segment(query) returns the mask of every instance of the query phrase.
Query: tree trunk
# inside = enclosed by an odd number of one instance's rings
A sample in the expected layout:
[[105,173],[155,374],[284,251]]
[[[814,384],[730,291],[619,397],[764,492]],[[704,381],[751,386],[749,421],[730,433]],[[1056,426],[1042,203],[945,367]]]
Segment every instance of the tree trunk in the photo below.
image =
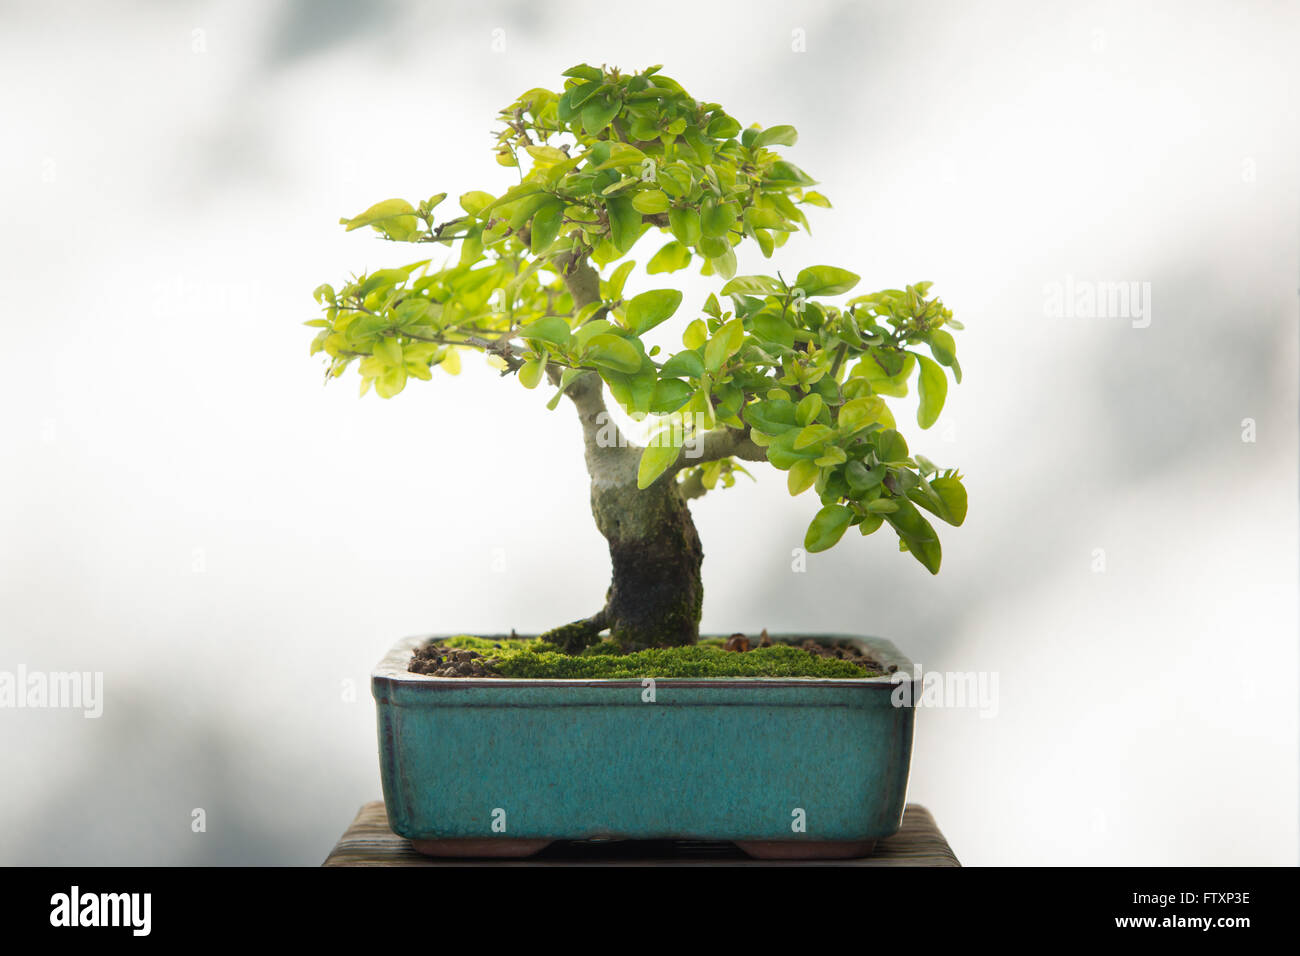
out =
[[625,651],[648,647],[692,644],[698,640],[703,594],[701,571],[703,551],[686,501],[682,498],[674,478],[668,475],[646,490],[637,489],[633,469],[630,483],[608,484],[592,480],[592,508],[597,526],[608,542],[613,572],[604,615],[612,637]]
[[[609,416],[603,399],[603,383],[595,373],[587,373],[573,382],[567,392],[577,409],[583,427],[587,469],[591,478],[591,509],[598,529],[607,540],[612,564],[612,577],[604,608],[594,616],[548,632],[544,637],[572,652],[592,643],[605,628],[623,650],[692,644],[698,640],[703,593],[701,574],[703,551],[686,502],[672,473],[667,473],[646,490],[638,489],[636,479],[641,449],[627,442]],[[581,262],[565,277],[577,308],[598,298],[598,277],[588,264]]]

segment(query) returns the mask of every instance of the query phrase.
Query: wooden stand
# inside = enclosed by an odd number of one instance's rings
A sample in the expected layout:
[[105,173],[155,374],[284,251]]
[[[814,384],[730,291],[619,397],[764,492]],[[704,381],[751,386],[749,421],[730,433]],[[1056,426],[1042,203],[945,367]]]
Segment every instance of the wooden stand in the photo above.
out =
[[694,865],[698,864],[751,866],[796,865],[843,866],[956,866],[960,865],[928,810],[912,803],[907,806],[899,833],[877,842],[872,855],[854,859],[828,860],[753,860],[732,843],[679,840],[557,841],[529,858],[500,860],[476,859],[435,859],[418,853],[408,841],[391,832],[382,800],[365,804],[323,864],[327,866],[429,867],[450,866],[643,865]]

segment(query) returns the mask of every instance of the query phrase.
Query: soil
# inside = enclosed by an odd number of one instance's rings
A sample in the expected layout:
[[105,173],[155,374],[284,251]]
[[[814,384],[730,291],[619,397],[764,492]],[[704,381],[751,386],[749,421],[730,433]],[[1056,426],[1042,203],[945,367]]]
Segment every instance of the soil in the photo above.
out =
[[[493,667],[498,663],[491,654],[469,649],[452,648],[437,642],[431,642],[414,651],[408,670],[413,673],[442,677],[492,677],[509,676],[498,673]],[[895,665],[885,666],[853,645],[845,642],[825,645],[810,638],[787,645],[803,650],[814,657],[838,660],[861,668],[868,673],[892,673],[897,669]],[[722,643],[722,650],[738,653],[745,653],[757,648],[771,647],[775,644],[764,630],[753,639],[742,633],[733,634]],[[492,647],[503,648],[504,644],[496,643]]]
[[497,676],[490,666],[496,662],[478,651],[453,649],[435,643],[431,643],[415,650],[407,671],[414,673],[442,677],[482,677]]
[[810,653],[819,656],[844,660],[862,667],[869,671],[879,671],[891,674],[897,670],[897,665],[883,665],[869,655],[864,653],[853,645],[843,642],[831,645],[820,644],[812,640],[804,640],[799,646]]

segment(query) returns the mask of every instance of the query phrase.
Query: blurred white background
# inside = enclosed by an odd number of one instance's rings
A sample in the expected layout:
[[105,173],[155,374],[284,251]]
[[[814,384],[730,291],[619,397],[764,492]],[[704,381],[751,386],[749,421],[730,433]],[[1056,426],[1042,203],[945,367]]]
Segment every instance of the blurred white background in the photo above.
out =
[[[414,384],[393,402],[357,398],[355,375],[323,388],[321,364],[307,356],[315,285],[421,256],[335,224],[381,198],[502,189],[512,180],[489,151],[496,110],[580,60],[638,69],[653,64],[746,123],[796,125],[801,141],[788,153],[836,204],[776,255],[783,271],[823,262],[860,272],[864,291],[928,279],[968,328],[957,337],[966,377],[931,433],[904,426],[915,449],[968,475],[970,520],[944,534],[944,571],[934,579],[882,535],[850,539],[793,574],[790,561],[812,511],[772,469],[694,506],[705,548],[706,629],[867,632],[889,637],[926,668],[997,673],[998,716],[956,709],[920,712],[909,799],[929,805],[963,863],[1290,864],[1297,862],[1297,308],[1300,7],[1281,3],[708,3],[276,3],[27,3],[0,5],[0,342],[0,670],[103,670],[107,702],[99,721],[64,711],[0,710],[0,863],[317,863],[379,783],[367,672],[394,639],[419,631],[536,631],[595,610],[607,583],[607,553],[590,520],[576,420],[471,359],[462,377]],[[1065,280],[1150,282],[1153,321],[1049,318],[1044,288]],[[191,833],[192,809],[207,811],[207,833]],[[687,303],[711,287],[691,272]],[[766,271],[752,248],[739,272]]]

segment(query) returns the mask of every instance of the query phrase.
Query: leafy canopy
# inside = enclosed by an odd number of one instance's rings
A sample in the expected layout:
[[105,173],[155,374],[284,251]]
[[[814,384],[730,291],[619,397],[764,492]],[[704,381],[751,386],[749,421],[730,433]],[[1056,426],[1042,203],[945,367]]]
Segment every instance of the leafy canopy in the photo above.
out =
[[[594,371],[630,416],[665,416],[667,438],[644,449],[638,479],[641,488],[661,479],[691,482],[695,494],[732,481],[740,467],[730,456],[681,466],[685,435],[726,429],[749,439],[786,478],[793,496],[812,489],[822,502],[804,538],[809,551],[829,549],[853,526],[866,535],[888,523],[901,546],[936,574],[942,557],[938,537],[923,511],[955,526],[963,522],[968,502],[959,474],[910,453],[885,398],[904,396],[915,379],[920,428],[933,426],[945,402],[948,376],[962,378],[950,329],[962,328],[924,282],[830,303],[855,289],[860,277],[840,267],[805,267],[791,282],[779,275],[736,275],[736,246],[750,238],[766,258],[800,227],[809,228],[802,206],[831,207],[810,177],[776,150],[796,144],[793,126],[743,127],[717,104],[696,101],[656,66],[634,75],[583,64],[566,71],[562,92],[533,88],[502,110],[495,158],[519,171],[519,182],[498,196],[475,190],[459,196],[460,212],[442,218],[443,192],[420,202],[388,199],[341,223],[350,230],[367,227],[392,241],[459,248],[438,268],[428,260],[354,277],[339,289],[323,284],[314,293],[324,310],[311,351],[326,353],[332,378],[357,362],[363,394],[372,387],[385,399],[400,393],[410,378],[429,379],[436,365],[455,375],[463,349],[479,351],[531,390],[545,379],[555,386],[552,409],[577,377]],[[667,238],[645,267],[647,274],[671,273],[693,265],[729,281],[707,299],[682,330],[682,348],[665,356],[642,336],[680,313],[682,294],[668,287],[626,297],[623,290],[635,263],[624,256],[651,229]],[[619,262],[577,303],[570,278],[587,261],[602,270]]]

